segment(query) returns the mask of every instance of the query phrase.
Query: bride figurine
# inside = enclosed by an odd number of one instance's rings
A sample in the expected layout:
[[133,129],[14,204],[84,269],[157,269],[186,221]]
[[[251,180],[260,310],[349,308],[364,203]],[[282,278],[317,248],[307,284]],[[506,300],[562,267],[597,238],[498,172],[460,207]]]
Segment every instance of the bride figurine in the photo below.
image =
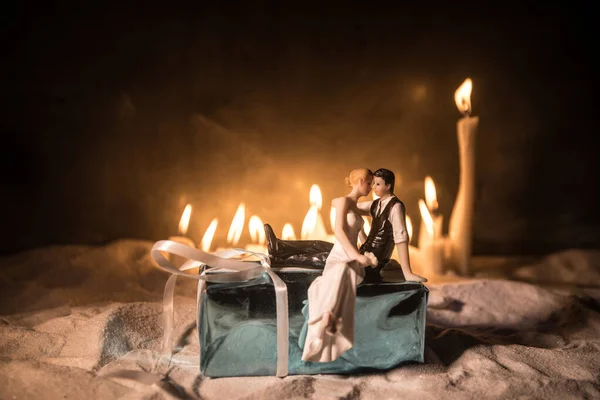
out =
[[302,360],[316,362],[332,362],[354,345],[354,317],[357,285],[362,282],[365,275],[365,267],[377,267],[377,260],[372,253],[361,254],[357,247],[358,236],[362,229],[363,223],[361,212],[357,206],[358,199],[370,193],[374,174],[368,169],[354,169],[345,180],[352,189],[348,195],[333,200],[332,204],[336,211],[335,233],[336,241],[327,257],[322,275],[315,280],[308,289],[308,328],[302,356]]

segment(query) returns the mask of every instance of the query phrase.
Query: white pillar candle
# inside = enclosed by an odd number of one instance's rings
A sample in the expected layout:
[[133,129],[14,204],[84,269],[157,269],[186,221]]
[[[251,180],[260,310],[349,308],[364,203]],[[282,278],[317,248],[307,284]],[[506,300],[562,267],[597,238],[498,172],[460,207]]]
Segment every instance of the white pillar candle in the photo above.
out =
[[474,206],[475,180],[475,142],[479,118],[470,116],[471,110],[470,98],[472,86],[472,80],[468,79],[456,90],[455,99],[458,109],[465,115],[457,122],[457,130],[460,165],[460,176],[458,193],[449,223],[449,237],[452,242],[452,260],[459,273],[467,276],[470,272],[470,262],[472,246],[472,225]]
[[[431,242],[434,238],[429,233],[426,227],[425,221],[421,218],[418,242],[419,249]],[[434,225],[434,229],[435,239],[441,239],[442,235],[443,221],[443,216],[430,211],[430,215]]]
[[423,273],[426,276],[441,275],[444,273],[443,269],[444,239],[438,239],[432,241],[425,246],[420,248],[420,261],[422,265]]
[[422,219],[425,226],[425,231],[423,243],[419,243],[420,260],[422,267],[422,273],[426,276],[443,274],[443,265],[444,243],[438,230],[436,232],[436,225],[424,201],[421,199],[418,203]]

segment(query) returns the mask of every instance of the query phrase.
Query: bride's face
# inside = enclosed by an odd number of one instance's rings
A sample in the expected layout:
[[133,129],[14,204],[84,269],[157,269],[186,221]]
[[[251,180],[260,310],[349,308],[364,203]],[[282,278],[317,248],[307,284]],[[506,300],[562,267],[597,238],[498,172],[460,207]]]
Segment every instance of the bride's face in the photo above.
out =
[[367,196],[371,191],[371,187],[373,182],[373,178],[374,177],[370,176],[365,179],[360,179],[358,183],[358,191],[361,196]]

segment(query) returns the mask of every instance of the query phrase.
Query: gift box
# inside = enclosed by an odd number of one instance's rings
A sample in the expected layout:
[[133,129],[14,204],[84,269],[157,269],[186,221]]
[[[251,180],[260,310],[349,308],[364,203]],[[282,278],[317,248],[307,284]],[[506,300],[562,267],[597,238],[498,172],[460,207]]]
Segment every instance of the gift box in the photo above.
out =
[[[288,374],[347,374],[361,372],[387,370],[408,362],[423,362],[425,321],[428,290],[420,283],[406,282],[363,283],[357,287],[355,334],[354,346],[335,361],[325,363],[303,362],[301,358],[306,331],[307,291],[312,281],[322,273],[317,270],[298,270],[282,268],[274,270],[287,287],[288,311]],[[199,297],[199,313],[200,369],[203,374],[210,377],[275,375],[277,366],[277,321],[275,287],[269,275],[265,273],[245,282],[217,283],[208,282],[203,295]]]

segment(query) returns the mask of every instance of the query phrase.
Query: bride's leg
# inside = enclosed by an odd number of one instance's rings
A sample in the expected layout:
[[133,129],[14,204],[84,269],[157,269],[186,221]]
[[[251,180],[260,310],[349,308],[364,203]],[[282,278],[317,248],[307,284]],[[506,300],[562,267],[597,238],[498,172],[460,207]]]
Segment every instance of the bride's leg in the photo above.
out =
[[335,316],[327,310],[318,321],[313,322],[315,325],[315,337],[309,342],[307,342],[307,348],[303,353],[302,359],[306,361],[317,355],[323,350],[324,342],[324,337],[326,334],[331,336],[335,335],[337,329]]
[[308,330],[302,360],[307,361],[317,361],[321,362],[332,361],[345,351],[352,347],[354,338],[354,320],[355,296],[357,275],[355,269],[344,262],[327,265],[322,276],[316,279],[308,290],[309,304],[309,313]]
[[327,311],[328,312],[325,312],[322,318],[323,324],[323,328],[326,334],[333,335],[337,332],[337,321],[335,317],[331,312]]

